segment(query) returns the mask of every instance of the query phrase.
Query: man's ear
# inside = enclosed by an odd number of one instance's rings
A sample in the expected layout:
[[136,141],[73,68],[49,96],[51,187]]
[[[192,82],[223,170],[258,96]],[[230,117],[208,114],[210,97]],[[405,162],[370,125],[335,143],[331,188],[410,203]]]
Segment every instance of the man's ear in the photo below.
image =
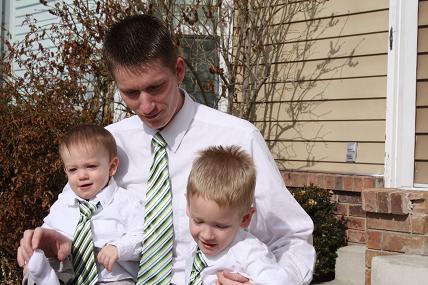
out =
[[183,58],[182,57],[178,57],[176,61],[176,72],[177,82],[180,83],[183,81],[185,74],[185,63]]
[[119,163],[119,159],[118,157],[114,157],[110,162],[109,173],[110,176],[114,176],[117,170]]
[[240,228],[244,228],[244,229],[249,227],[251,221],[252,215],[256,212],[256,208],[255,207],[251,207],[250,209],[245,212],[242,218],[240,226],[242,227]]

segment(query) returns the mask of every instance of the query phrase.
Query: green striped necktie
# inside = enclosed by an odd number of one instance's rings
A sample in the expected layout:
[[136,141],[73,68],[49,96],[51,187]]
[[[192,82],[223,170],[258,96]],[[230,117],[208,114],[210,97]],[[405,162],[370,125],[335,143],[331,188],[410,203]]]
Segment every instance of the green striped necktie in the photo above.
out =
[[96,210],[98,205],[94,205],[86,201],[77,200],[79,204],[80,214],[80,219],[73,237],[72,248],[73,266],[75,274],[75,278],[74,285],[92,285],[96,284],[98,280],[97,269],[95,262],[94,249],[92,237],[91,223],[90,218]]
[[189,285],[202,285],[203,283],[201,275],[202,270],[207,266],[207,264],[204,260],[202,254],[202,253],[199,248],[196,252],[190,277]]
[[148,183],[145,202],[144,238],[138,275],[137,285],[159,285],[170,284],[172,276],[173,229],[172,206],[172,197],[171,188],[168,170],[168,162],[166,150],[166,142],[158,132],[152,139],[152,144],[154,148],[154,158],[149,173]]

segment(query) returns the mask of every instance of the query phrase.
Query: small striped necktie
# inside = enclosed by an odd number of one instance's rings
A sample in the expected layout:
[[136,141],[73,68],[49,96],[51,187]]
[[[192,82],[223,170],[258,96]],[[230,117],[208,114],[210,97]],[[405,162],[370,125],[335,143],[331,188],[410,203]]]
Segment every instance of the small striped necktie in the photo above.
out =
[[145,202],[144,238],[138,275],[137,285],[159,285],[170,284],[172,276],[173,229],[172,206],[172,196],[168,168],[168,160],[166,150],[166,142],[158,132],[152,139],[152,144],[154,148],[154,158],[149,173],[148,183]]
[[72,248],[73,266],[75,274],[75,285],[93,285],[97,283],[98,279],[97,268],[95,262],[94,248],[93,244],[90,218],[97,208],[98,204],[94,205],[85,201],[78,200],[80,212],[80,219],[73,237]]
[[202,271],[207,265],[207,264],[204,260],[202,254],[202,253],[199,248],[196,252],[194,260],[190,277],[189,285],[202,285],[203,283],[202,278],[200,274]]

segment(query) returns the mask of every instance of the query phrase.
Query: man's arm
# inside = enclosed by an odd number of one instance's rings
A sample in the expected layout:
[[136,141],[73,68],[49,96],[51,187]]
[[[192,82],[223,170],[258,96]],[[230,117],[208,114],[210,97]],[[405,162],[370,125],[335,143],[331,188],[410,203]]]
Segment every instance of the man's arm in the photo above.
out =
[[249,281],[249,279],[243,276],[238,273],[234,273],[226,271],[222,271],[217,273],[217,280],[216,285],[255,285]]
[[298,284],[307,284],[311,281],[315,262],[315,252],[312,242],[313,223],[310,218],[286,188],[282,177],[262,136],[259,131],[254,131],[249,141],[248,150],[253,157],[255,163],[257,174],[257,178],[255,196],[255,206],[257,211],[252,220],[249,231],[266,244],[275,256],[278,262],[289,275],[291,279],[297,280]]
[[[54,204],[51,206],[49,214],[44,219],[44,223],[42,226],[35,229],[30,229],[25,231],[21,240],[20,245],[17,251],[17,258],[18,264],[22,267],[28,262],[35,249],[42,249],[47,257],[56,257],[61,261],[71,253],[71,244],[72,232],[65,231],[66,227],[73,228],[71,225],[75,223],[73,219],[71,219],[65,214],[64,209],[67,209],[62,202],[71,191],[67,183],[62,192],[58,197]],[[61,225],[61,227],[57,227],[57,225]]]
[[44,251],[46,257],[54,257],[61,261],[62,261],[70,254],[71,250],[71,242],[68,238],[56,231],[51,229],[43,228],[39,227],[34,230],[26,230],[20,242],[17,252],[17,260],[20,267],[24,267],[28,262],[35,249],[40,249]]

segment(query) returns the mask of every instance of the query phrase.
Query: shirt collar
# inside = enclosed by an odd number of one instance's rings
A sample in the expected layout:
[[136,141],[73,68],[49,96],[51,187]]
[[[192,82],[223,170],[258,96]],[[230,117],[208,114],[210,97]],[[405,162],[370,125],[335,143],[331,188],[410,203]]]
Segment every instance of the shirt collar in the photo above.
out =
[[92,199],[91,198],[90,202],[94,201],[96,203],[100,202],[100,203],[102,207],[103,208],[107,207],[112,201],[115,193],[117,189],[117,185],[113,177],[110,177],[110,179],[108,185],[101,191]]
[[203,257],[206,262],[208,267],[213,265],[214,264],[220,259],[228,253],[230,249],[231,248],[239,241],[244,239],[244,229],[240,228],[239,230],[230,244],[222,251],[218,254],[214,256],[207,256],[202,252]]
[[[167,125],[167,126],[160,131],[160,133],[166,142],[168,147],[172,152],[176,152],[182,141],[186,132],[187,132],[194,117],[196,111],[197,105],[187,93],[184,89],[180,89],[180,93],[184,95],[184,100],[183,105],[176,115],[174,117]],[[146,133],[152,137],[159,131],[150,128],[143,123],[143,127]]]

